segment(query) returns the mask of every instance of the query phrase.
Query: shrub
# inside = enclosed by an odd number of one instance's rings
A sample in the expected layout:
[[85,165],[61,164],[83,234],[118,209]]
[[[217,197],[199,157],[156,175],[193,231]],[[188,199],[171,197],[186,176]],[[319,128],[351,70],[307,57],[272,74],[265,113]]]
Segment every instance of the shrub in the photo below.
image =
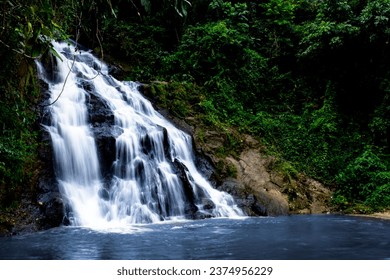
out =
[[378,156],[378,152],[376,152],[370,147],[366,147],[362,154],[349,164],[347,166],[343,171],[338,174],[336,178],[339,187],[337,194],[342,195],[351,201],[361,201],[375,209],[390,206],[390,191],[389,186],[390,173],[387,166],[385,165],[385,161]]

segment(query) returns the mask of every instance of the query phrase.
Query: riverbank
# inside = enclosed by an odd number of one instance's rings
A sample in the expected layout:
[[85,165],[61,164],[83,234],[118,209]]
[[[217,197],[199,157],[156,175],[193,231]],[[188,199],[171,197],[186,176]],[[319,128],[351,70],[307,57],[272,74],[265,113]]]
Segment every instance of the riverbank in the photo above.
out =
[[374,213],[372,214],[351,214],[351,216],[367,217],[372,218],[376,218],[390,220],[390,210],[386,210],[388,211]]

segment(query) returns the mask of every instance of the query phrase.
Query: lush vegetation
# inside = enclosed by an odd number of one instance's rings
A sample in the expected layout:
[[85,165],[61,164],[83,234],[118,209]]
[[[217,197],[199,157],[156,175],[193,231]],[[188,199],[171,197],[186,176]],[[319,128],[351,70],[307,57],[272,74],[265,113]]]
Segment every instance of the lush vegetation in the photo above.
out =
[[[0,55],[2,63],[0,111],[2,123],[0,150],[0,185],[4,188],[18,184],[15,178],[24,178],[12,170],[25,171],[26,158],[35,147],[28,144],[30,137],[26,130],[30,128],[29,121],[33,118],[29,111],[32,93],[26,83],[31,82],[31,59],[51,49],[49,39],[62,37],[66,34],[93,49],[102,57],[109,57],[124,67],[129,79],[146,82],[163,81],[168,83],[155,83],[152,94],[177,117],[199,116],[206,125],[233,129],[259,137],[267,146],[270,152],[289,162],[289,166],[323,182],[335,191],[333,203],[340,210],[378,211],[390,206],[390,161],[389,157],[390,113],[389,93],[390,89],[390,0],[292,0],[234,1],[212,0],[164,0],[144,0],[44,1],[3,1],[0,8],[3,25],[0,38]],[[241,142],[233,138],[231,150]],[[27,69],[22,76],[18,68]],[[21,91],[20,80],[24,83]]]
[[1,21],[0,34],[0,59],[2,66],[0,70],[0,199],[0,208],[15,206],[22,196],[33,191],[33,180],[36,174],[37,162],[38,130],[36,125],[37,113],[35,106],[40,97],[39,89],[37,85],[34,60],[50,49],[50,41],[54,34],[60,32],[60,27],[53,21],[54,13],[49,1],[1,1],[0,8]]

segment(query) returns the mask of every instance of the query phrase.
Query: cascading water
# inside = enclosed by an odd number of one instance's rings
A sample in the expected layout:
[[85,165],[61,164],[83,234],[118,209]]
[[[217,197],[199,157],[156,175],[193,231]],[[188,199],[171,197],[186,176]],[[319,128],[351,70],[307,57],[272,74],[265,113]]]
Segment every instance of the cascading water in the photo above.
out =
[[[88,52],[76,50],[74,46],[55,42],[53,44],[61,59],[57,58],[54,74],[54,78],[49,79],[42,65],[38,63],[42,78],[48,83],[50,95],[50,107],[51,123],[45,126],[51,136],[55,161],[55,170],[60,189],[67,202],[67,216],[73,225],[96,227],[121,226],[130,224],[151,223],[166,220],[199,217],[223,217],[242,216],[243,212],[237,207],[232,197],[228,194],[214,189],[204,177],[200,174],[195,165],[190,136],[179,130],[161,116],[139,92],[136,83],[118,81],[108,74],[108,67]],[[101,170],[100,157],[91,124],[87,105],[91,98],[91,92],[103,101],[114,117],[111,130],[116,131],[114,148],[110,152],[113,159],[110,169],[110,176],[103,178]]]

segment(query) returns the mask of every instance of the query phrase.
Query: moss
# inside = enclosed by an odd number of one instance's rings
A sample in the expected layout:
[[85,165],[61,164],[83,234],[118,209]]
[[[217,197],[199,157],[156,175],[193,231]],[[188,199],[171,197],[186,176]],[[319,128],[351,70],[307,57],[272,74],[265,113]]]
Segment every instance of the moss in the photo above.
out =
[[170,82],[154,81],[149,84],[149,91],[148,89],[149,96],[155,100],[158,106],[160,106],[168,110],[172,115],[181,119],[194,115],[196,110],[193,108],[199,105],[201,93],[200,92],[200,88],[193,84],[186,82]]
[[232,163],[228,163],[226,167],[226,172],[228,176],[228,177],[237,178],[237,174],[238,172],[236,166],[235,167]]
[[287,161],[280,159],[278,159],[270,165],[270,168],[275,171],[281,174],[286,180],[286,181],[290,183],[298,179],[298,175],[299,173],[291,163]]
[[198,143],[204,144],[205,142],[205,132],[203,128],[200,128],[197,132],[196,130],[195,136],[194,134],[195,140]]

